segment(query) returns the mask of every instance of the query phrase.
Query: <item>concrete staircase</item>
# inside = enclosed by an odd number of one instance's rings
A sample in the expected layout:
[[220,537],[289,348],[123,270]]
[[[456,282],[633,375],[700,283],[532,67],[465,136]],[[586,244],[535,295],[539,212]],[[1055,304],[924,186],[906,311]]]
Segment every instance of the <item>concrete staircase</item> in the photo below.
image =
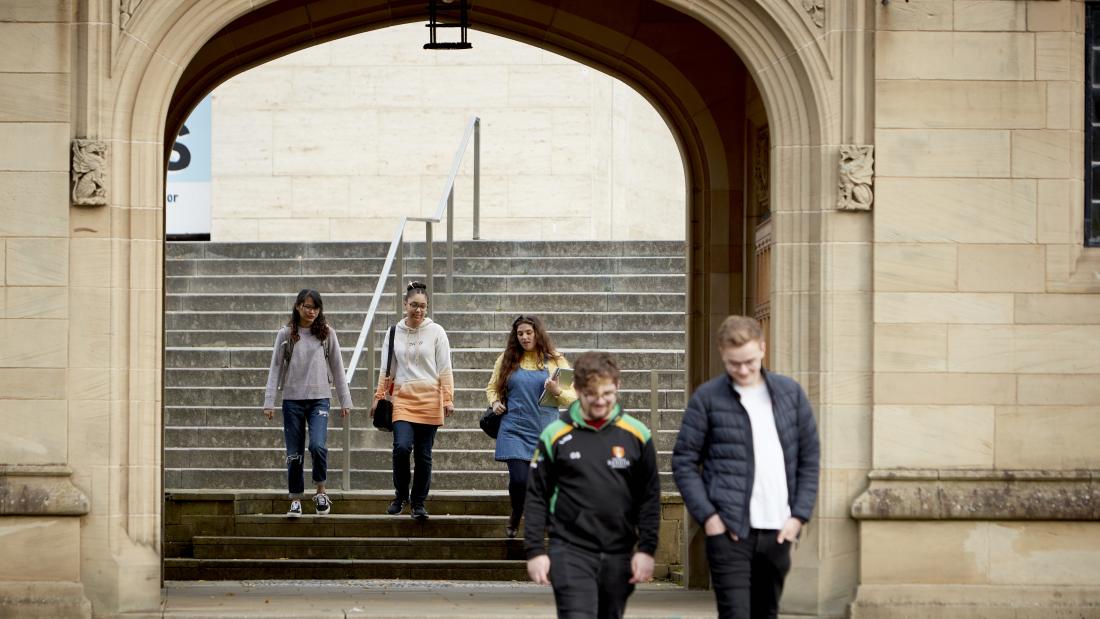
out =
[[[168,563],[170,578],[240,578],[245,564],[257,569],[251,577],[302,577],[307,565],[316,578],[371,577],[370,560],[395,561],[426,578],[429,573],[391,547],[393,518],[380,516],[391,488],[390,455],[392,435],[373,430],[365,412],[371,400],[364,357],[352,385],[351,488],[359,494],[353,502],[341,501],[325,523],[285,522],[285,478],[281,421],[265,421],[260,409],[274,334],[286,320],[297,290],[308,287],[322,291],[328,321],[337,328],[347,365],[388,247],[381,243],[169,243],[166,261],[165,489],[172,497],[190,496],[187,492],[250,491],[261,497],[216,508],[233,514],[232,534],[219,537],[193,523],[168,535],[170,560],[190,563]],[[683,242],[468,242],[456,243],[454,292],[446,294],[444,245],[436,243],[430,314],[449,331],[456,379],[456,412],[436,436],[433,470],[432,525],[400,536],[409,539],[469,538],[465,544],[444,543],[448,549],[473,548],[468,555],[486,561],[518,561],[514,543],[496,537],[487,542],[476,532],[483,523],[499,537],[506,514],[506,468],[492,459],[493,442],[478,429],[477,420],[486,406],[483,391],[515,315],[526,313],[542,316],[560,349],[570,358],[589,348],[614,352],[625,370],[619,402],[655,429],[665,491],[673,490],[667,464],[684,403],[683,359],[685,291]],[[329,487],[338,490],[342,480],[346,439],[338,417],[332,417],[329,433]],[[454,566],[446,574],[516,574],[523,561],[509,565]],[[413,244],[406,254],[405,279],[424,278],[424,244]],[[374,327],[376,350],[394,317],[392,296],[386,295]],[[651,369],[659,370],[658,418],[649,415]],[[301,556],[300,544],[310,547],[312,562],[293,570],[286,560]],[[461,552],[450,558],[428,552],[423,560],[465,561]],[[469,516],[488,521],[438,521]],[[445,512],[436,502],[446,494]],[[415,542],[428,549],[440,544]],[[407,515],[400,526],[413,526]],[[318,535],[332,540],[317,544]]]
[[501,537],[507,518],[507,500],[497,493],[435,492],[432,498],[433,517],[422,522],[382,514],[391,496],[373,492],[331,493],[335,502],[332,516],[313,516],[309,505],[303,518],[291,522],[282,515],[286,508],[285,494],[206,491],[170,492],[165,512],[167,535],[165,576],[169,580],[336,579],[524,580],[526,572],[521,540]]

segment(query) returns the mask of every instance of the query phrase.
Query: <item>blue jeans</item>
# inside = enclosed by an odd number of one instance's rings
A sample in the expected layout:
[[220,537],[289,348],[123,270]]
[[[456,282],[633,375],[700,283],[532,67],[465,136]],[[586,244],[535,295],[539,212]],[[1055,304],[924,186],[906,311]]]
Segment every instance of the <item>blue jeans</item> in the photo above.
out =
[[312,458],[312,478],[315,483],[325,482],[327,478],[327,459],[328,451],[326,445],[328,418],[330,407],[329,398],[303,400],[283,400],[282,407],[289,493],[291,499],[300,499],[304,492],[304,450],[307,424],[309,439],[308,447]]
[[396,420],[393,424],[393,480],[395,491],[395,498],[401,500],[409,500],[410,465],[410,454],[413,454],[415,462],[415,471],[412,477],[412,487],[411,502],[414,506],[423,505],[429,492],[432,466],[432,448],[438,426]]

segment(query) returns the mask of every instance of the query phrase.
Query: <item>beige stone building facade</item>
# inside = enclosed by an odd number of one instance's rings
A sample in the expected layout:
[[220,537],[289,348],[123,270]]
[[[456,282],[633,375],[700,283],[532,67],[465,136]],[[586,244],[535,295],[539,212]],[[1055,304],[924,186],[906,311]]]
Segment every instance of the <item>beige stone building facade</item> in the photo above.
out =
[[[212,92],[212,241],[389,241],[400,216],[428,216],[435,212],[461,134],[469,116],[481,116],[481,155],[480,238],[492,240],[683,240],[685,192],[683,166],[674,138],[656,109],[631,87],[607,74],[554,53],[501,36],[479,32],[475,48],[456,54],[425,53],[423,23],[411,23],[347,37],[290,54],[230,79]],[[468,239],[472,228],[472,157],[466,157],[456,196],[456,230]],[[409,237],[422,238],[419,227]]]
[[[1100,422],[1100,367],[1094,345],[1100,335],[1100,249],[1085,245],[1086,9],[1080,0],[629,0],[601,3],[526,0],[474,0],[476,28],[566,55],[623,80],[647,98],[667,121],[684,161],[689,274],[688,373],[693,385],[721,370],[710,347],[716,322],[729,313],[756,311],[769,320],[772,366],[803,381],[816,408],[823,442],[822,482],[816,518],[800,544],[784,603],[789,614],[823,617],[1075,617],[1100,614]],[[163,182],[167,148],[190,107],[221,81],[270,59],[359,32],[423,20],[424,3],[396,0],[0,0],[0,270],[3,274],[0,373],[0,613],[20,617],[155,615],[160,601]],[[701,577],[697,540],[685,547],[689,583]]]

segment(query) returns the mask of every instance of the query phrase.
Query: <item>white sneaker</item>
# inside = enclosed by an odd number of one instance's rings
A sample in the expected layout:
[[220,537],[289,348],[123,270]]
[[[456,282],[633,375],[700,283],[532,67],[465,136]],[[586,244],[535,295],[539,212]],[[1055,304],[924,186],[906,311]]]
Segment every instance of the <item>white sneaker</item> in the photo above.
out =
[[300,518],[302,515],[302,508],[300,500],[293,500],[288,511],[286,515],[289,518]]
[[326,515],[330,512],[331,506],[331,500],[326,493],[320,493],[313,496],[314,505],[315,503],[316,514],[321,516]]

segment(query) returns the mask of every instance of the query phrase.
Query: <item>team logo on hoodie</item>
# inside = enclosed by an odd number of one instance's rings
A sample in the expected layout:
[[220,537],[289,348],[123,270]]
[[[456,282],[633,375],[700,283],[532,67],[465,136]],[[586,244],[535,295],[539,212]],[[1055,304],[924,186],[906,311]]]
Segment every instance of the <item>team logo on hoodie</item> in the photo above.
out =
[[616,445],[611,448],[612,458],[607,461],[608,467],[615,469],[625,469],[630,467],[630,461],[625,457],[626,453],[624,447]]

